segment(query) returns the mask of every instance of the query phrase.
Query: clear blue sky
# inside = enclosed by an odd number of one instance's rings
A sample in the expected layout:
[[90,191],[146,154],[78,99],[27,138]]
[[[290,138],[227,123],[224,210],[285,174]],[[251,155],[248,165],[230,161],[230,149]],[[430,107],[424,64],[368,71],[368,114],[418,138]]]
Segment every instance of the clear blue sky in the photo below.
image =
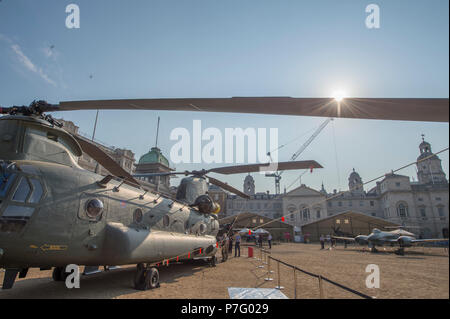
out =
[[[372,1],[345,0],[339,1],[265,1],[261,0],[123,1],[51,1],[1,0],[0,5],[0,106],[29,104],[33,99],[44,99],[52,103],[66,100],[93,99],[172,97],[288,96],[301,97],[328,97],[336,90],[344,90],[348,96],[369,97],[449,97],[449,90],[449,4],[447,0],[417,1],[406,0]],[[303,183],[318,189],[322,181],[330,192],[334,188],[346,189],[348,176],[354,166],[365,181],[416,160],[421,133],[425,133],[435,152],[449,145],[448,124],[338,119],[334,122],[339,160],[336,164],[332,125],[328,126],[303,154],[302,159],[316,159],[326,168],[304,175]],[[191,128],[193,119],[201,119],[204,127],[216,127],[222,130],[227,127],[278,127],[280,145],[298,136],[303,136],[280,150],[280,160],[287,160],[308,137],[306,133],[321,124],[322,118],[171,112],[102,111],[96,136],[109,144],[134,150],[137,159],[154,144],[156,117],[161,116],[160,146],[167,155],[174,142],[169,140],[171,129],[179,127]],[[68,112],[55,115],[75,122],[83,132],[92,133],[95,112]],[[377,2],[381,11],[381,29],[365,28],[365,6]],[[67,29],[65,7],[71,3],[79,4],[81,14],[81,29]],[[255,174],[257,191],[274,190],[273,180]],[[282,186],[291,184],[300,172],[290,172],[283,175]],[[223,179],[241,189],[244,176],[239,175]],[[448,152],[440,155],[448,176]],[[176,165],[179,170],[198,168],[202,165]],[[415,176],[414,168],[399,173]]]

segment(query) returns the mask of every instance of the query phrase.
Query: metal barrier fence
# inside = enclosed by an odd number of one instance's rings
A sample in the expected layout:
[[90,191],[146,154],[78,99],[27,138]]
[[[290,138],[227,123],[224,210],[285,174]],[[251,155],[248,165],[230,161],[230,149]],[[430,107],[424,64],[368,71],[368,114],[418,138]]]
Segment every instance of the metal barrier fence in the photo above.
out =
[[[325,299],[325,293],[323,283],[325,281],[337,287],[356,295],[365,299],[372,299],[374,298],[351,288],[345,286],[330,279],[325,277],[305,270],[293,265],[287,263],[279,259],[272,257],[270,252],[264,249],[259,248],[260,252],[260,260],[262,264],[267,264],[267,278],[263,279],[266,281],[274,281],[270,276],[273,272],[271,269],[271,261],[277,262],[277,284],[276,289],[285,289],[281,285],[281,281],[280,264],[293,269],[293,273],[294,285],[294,298],[297,299],[297,277],[296,273],[297,271],[307,275],[318,279],[318,284],[320,295],[320,299]],[[262,265],[257,268],[264,268]]]

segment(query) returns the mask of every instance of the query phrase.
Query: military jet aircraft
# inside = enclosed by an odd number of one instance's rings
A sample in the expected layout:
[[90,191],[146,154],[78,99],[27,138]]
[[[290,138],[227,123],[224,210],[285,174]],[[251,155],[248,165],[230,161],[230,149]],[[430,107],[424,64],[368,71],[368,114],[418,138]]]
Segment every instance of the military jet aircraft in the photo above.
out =
[[[159,284],[159,274],[154,265],[165,260],[186,260],[196,256],[210,259],[211,263],[215,263],[216,237],[219,227],[215,213],[217,206],[203,194],[194,200],[194,196],[188,196],[186,201],[176,200],[147,190],[140,185],[138,181],[101,150],[87,140],[67,133],[47,112],[80,110],[117,109],[192,111],[250,113],[397,120],[449,122],[449,99],[368,99],[350,98],[340,101],[330,98],[256,97],[252,98],[147,99],[82,101],[59,102],[56,106],[43,101],[34,102],[29,106],[14,106],[0,109],[0,139],[0,267],[6,269],[2,289],[12,288],[17,276],[24,278],[29,268],[50,269],[54,266],[53,277],[55,281],[63,281],[67,275],[65,265],[73,264],[93,267],[129,264],[136,264],[135,289],[157,288]],[[76,161],[83,151],[111,173],[105,177],[82,169]],[[266,164],[253,165],[253,170],[247,164],[240,167],[243,172],[259,170]],[[209,177],[208,181],[231,191],[231,186]],[[321,166],[313,161],[298,163],[304,169]],[[205,173],[192,172],[193,178],[204,178]]]
[[416,239],[416,236],[414,234],[403,229],[405,227],[399,226],[395,230],[389,231],[382,231],[376,228],[375,227],[369,235],[359,235],[355,237],[351,237],[331,236],[331,238],[344,241],[351,242],[355,242],[361,245],[368,245],[372,252],[378,252],[375,246],[381,246],[388,245],[392,246],[396,245],[400,246],[398,250],[397,249],[395,254],[404,255],[404,249],[407,247],[411,247],[416,244],[423,243],[439,242],[443,242],[447,241],[448,244],[448,239]]

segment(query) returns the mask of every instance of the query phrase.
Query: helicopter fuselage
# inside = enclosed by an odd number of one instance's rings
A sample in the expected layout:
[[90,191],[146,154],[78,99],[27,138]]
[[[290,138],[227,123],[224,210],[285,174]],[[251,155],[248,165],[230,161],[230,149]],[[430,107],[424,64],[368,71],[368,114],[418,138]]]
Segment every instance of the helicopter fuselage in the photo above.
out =
[[82,265],[116,265],[159,262],[165,259],[177,257],[181,260],[196,256],[203,257],[213,256],[216,251],[216,235],[220,227],[215,214],[205,214],[183,203],[156,193],[148,192],[113,179],[104,184],[98,183],[105,177],[78,167],[75,159],[82,154],[77,143],[64,131],[24,117],[5,117],[0,119],[0,206],[0,267],[10,269],[23,269],[31,267],[46,268],[71,264]]

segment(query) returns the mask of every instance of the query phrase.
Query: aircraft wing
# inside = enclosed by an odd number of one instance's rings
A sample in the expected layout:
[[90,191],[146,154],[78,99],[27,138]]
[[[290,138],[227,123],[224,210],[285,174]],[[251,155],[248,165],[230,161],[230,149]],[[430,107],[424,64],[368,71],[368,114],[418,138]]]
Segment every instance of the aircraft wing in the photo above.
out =
[[331,238],[341,240],[351,241],[355,241],[355,238],[349,237],[343,237],[335,236],[331,236]]

